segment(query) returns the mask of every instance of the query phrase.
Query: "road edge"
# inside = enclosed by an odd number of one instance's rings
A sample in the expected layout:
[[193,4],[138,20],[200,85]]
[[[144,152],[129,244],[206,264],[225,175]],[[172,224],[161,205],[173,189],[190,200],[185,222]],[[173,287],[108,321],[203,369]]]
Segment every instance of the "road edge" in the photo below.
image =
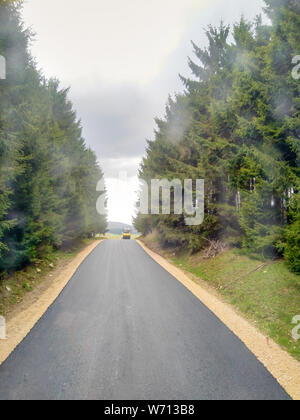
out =
[[272,340],[265,336],[245,319],[235,311],[233,307],[223,301],[213,294],[196,283],[191,279],[181,270],[165,259],[165,258],[151,250],[140,240],[135,240],[152,259],[160,265],[191,292],[231,330],[257,358],[279,383],[288,394],[295,400],[300,400],[300,363],[282,349]]
[[6,340],[0,340],[0,366],[24,339],[30,332],[57,298],[69,282],[82,263],[103,240],[98,240],[89,245],[79,252],[75,258],[70,261],[67,265],[53,281],[50,287],[42,293],[36,301],[29,307],[9,320],[6,325],[7,335]]

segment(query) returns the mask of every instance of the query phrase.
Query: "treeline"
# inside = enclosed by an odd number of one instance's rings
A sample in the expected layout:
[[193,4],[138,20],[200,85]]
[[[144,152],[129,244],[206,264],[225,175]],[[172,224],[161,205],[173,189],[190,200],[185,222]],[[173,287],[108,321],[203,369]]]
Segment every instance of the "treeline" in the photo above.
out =
[[223,24],[218,28],[209,27],[207,31],[208,47],[204,50],[193,44],[197,61],[189,61],[193,79],[182,78],[186,92],[168,100],[165,119],[157,121],[155,140],[148,143],[147,153],[140,170],[140,177],[148,182],[153,178],[182,179],[205,179],[205,220],[201,226],[191,227],[185,225],[183,215],[155,216],[138,215],[135,221],[136,228],[144,234],[156,229],[163,246],[186,246],[193,252],[203,249],[211,240],[221,240],[230,245],[267,256],[284,255],[292,270],[300,272],[300,82],[292,73],[293,67],[292,58],[300,54],[300,4],[298,0],[266,0],[265,12],[269,19],[266,25],[260,16],[253,22],[248,22],[244,18],[231,29]]
[[96,185],[103,176],[94,153],[85,145],[80,124],[68,98],[68,90],[60,90],[58,80],[46,80],[37,69],[29,51],[31,33],[24,28],[20,15],[21,3],[7,0],[0,0],[0,55],[6,58],[6,80],[0,80],[0,271],[17,269],[44,256],[56,248],[70,245],[79,238],[85,237],[106,231],[106,219],[96,213],[96,202],[99,195],[96,191]]

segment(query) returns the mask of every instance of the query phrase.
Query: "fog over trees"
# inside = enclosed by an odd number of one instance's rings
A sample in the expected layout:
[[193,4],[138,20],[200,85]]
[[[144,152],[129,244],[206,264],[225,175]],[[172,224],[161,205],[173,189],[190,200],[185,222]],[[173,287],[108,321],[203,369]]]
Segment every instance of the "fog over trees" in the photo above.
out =
[[96,202],[100,193],[96,191],[97,183],[103,176],[95,155],[86,145],[82,135],[81,125],[68,98],[68,90],[60,88],[58,80],[46,80],[37,69],[29,50],[31,34],[23,25],[20,14],[21,3],[17,1],[0,0],[0,55],[6,59],[6,79],[0,80],[0,271],[20,268],[25,265],[45,256],[54,249],[69,245],[82,238],[106,231],[106,218],[96,213]]
[[250,22],[244,17],[231,28],[221,23],[217,28],[207,27],[208,49],[202,49],[193,43],[194,57],[188,62],[195,78],[189,79],[182,77],[186,92],[168,100],[165,119],[157,120],[156,139],[148,143],[147,155],[141,166],[140,177],[149,183],[152,178],[164,179],[205,179],[205,221],[200,227],[185,226],[184,215],[156,216],[139,214],[135,221],[136,228],[145,234],[155,229],[162,244],[166,246],[186,246],[193,252],[203,249],[211,240],[220,240],[232,246],[243,248],[247,251],[275,257],[284,255],[292,270],[300,273],[300,186],[299,181],[300,159],[300,81],[295,75],[295,56],[300,55],[300,3],[295,0],[265,0],[265,12],[269,19],[269,24],[265,24],[259,15],[254,22]]

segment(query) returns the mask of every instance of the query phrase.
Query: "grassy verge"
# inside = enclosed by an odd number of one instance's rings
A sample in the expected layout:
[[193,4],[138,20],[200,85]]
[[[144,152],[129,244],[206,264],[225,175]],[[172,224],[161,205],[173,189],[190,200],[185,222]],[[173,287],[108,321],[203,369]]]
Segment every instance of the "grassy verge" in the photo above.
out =
[[[115,234],[107,233],[105,236],[106,239],[113,240],[120,240],[122,239],[122,235],[120,234]],[[132,234],[131,237],[132,240],[134,240],[140,237],[140,234]]]
[[6,316],[15,305],[21,302],[26,294],[34,290],[39,285],[54,275],[51,274],[62,268],[70,261],[83,249],[88,245],[94,241],[92,240],[84,240],[74,245],[72,249],[64,251],[56,251],[34,265],[26,267],[26,268],[11,275],[3,275],[0,279],[0,315]]
[[291,334],[293,327],[292,320],[295,315],[300,315],[300,277],[290,272],[283,261],[264,261],[244,255],[237,250],[228,250],[212,259],[203,259],[201,254],[191,256],[187,252],[173,250],[164,251],[160,249],[155,238],[151,237],[144,240],[145,244],[166,257],[177,266],[191,274],[194,281],[200,279],[213,288],[221,295],[224,300],[231,304],[248,319],[252,321],[260,330],[271,338],[298,360],[300,360],[300,341],[295,342]]

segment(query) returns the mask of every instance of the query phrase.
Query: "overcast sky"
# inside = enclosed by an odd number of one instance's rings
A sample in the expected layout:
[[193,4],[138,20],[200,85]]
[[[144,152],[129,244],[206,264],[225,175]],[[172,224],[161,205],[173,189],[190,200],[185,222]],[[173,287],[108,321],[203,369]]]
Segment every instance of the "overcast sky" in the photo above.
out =
[[[202,46],[206,45],[204,29],[209,24],[218,25],[221,19],[226,23],[231,24],[239,19],[243,13],[249,20],[261,12],[264,0],[86,0],[25,0],[24,17],[26,25],[31,27],[36,34],[32,50],[39,66],[47,77],[55,76],[60,79],[63,87],[71,86],[70,95],[83,126],[83,131],[86,141],[96,152],[105,174],[109,197],[109,220],[130,223],[134,212],[135,192],[138,188],[137,171],[145,149],[146,139],[153,139],[154,117],[163,115],[168,95],[183,90],[177,73],[189,76],[190,72],[187,65],[187,56],[192,56],[191,40]],[[128,180],[124,181],[124,170],[128,175]],[[123,172],[122,179],[118,180],[119,172]]]

